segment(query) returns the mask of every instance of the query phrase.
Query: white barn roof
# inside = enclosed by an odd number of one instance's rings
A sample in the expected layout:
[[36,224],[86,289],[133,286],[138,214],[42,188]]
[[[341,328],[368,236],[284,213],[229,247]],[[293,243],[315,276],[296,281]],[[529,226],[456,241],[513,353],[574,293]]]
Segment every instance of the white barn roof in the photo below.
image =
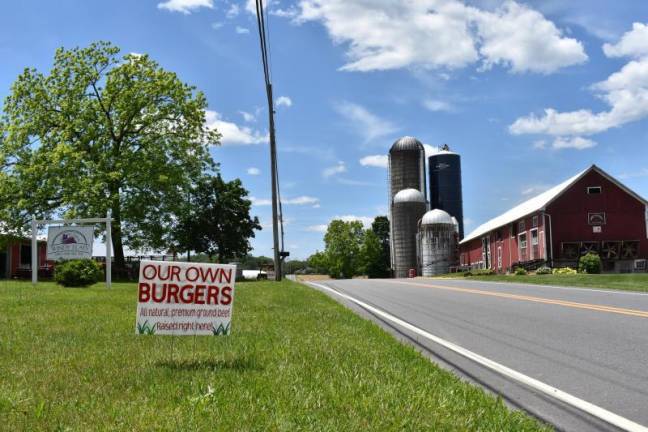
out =
[[480,237],[489,232],[504,226],[537,211],[544,210],[546,206],[557,198],[590,171],[595,170],[600,174],[646,205],[648,205],[647,201],[595,165],[592,166],[552,188],[535,197],[528,200],[479,226],[465,237],[459,244],[462,244]]

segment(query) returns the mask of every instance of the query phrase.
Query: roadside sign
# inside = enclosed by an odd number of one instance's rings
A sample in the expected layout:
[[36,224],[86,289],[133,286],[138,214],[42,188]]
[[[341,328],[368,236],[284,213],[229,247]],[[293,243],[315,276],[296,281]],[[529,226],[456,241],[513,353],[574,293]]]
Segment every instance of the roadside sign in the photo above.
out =
[[135,334],[160,335],[230,335],[236,270],[236,265],[164,261],[149,261],[145,260],[140,263],[137,312]]
[[47,260],[55,261],[62,259],[88,259],[92,258],[93,243],[94,237],[94,228],[91,226],[72,226],[68,227],[48,227],[47,255]]

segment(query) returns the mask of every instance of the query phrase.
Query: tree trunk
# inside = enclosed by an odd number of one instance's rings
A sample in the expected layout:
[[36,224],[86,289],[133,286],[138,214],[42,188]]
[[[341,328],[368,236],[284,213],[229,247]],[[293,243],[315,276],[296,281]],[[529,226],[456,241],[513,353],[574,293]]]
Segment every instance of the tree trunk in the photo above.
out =
[[121,226],[121,221],[119,217],[115,217],[113,212],[113,217],[114,221],[112,227],[112,243],[114,252],[115,264],[116,268],[122,270],[125,266],[125,259],[122,239]]

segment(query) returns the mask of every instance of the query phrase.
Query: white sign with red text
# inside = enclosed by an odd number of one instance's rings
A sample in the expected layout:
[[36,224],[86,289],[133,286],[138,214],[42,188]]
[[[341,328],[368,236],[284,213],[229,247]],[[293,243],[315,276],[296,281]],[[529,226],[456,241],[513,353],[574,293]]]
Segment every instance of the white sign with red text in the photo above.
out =
[[226,335],[230,334],[236,270],[235,265],[164,261],[141,261],[138,289],[138,301],[136,321],[136,334],[157,335]]

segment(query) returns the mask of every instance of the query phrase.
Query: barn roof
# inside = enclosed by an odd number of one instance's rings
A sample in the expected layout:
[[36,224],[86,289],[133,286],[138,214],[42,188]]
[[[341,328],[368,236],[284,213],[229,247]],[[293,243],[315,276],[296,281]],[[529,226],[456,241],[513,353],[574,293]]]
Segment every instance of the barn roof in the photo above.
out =
[[591,171],[595,171],[647,206],[648,202],[643,198],[595,165],[593,165],[588,168],[550,189],[526,201],[479,226],[465,237],[460,243],[462,244],[480,237],[485,234],[491,231],[502,227],[535,212],[543,210],[552,202],[561,195],[585,175]]

